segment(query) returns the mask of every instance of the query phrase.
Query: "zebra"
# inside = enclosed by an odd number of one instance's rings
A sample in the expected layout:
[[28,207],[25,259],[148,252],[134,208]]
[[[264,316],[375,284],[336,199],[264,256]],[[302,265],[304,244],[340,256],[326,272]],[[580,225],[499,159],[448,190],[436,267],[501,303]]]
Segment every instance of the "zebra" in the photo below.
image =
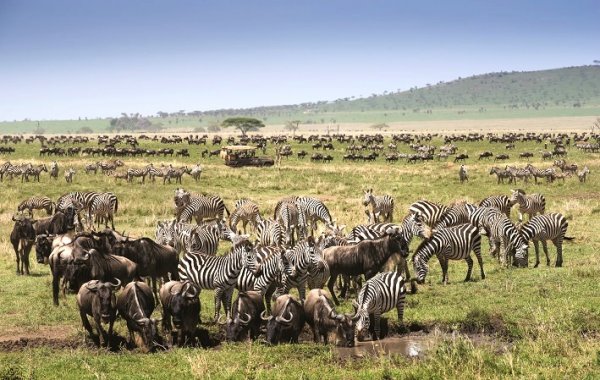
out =
[[506,166],[506,170],[510,173],[511,176],[509,180],[509,184],[512,183],[516,184],[518,179],[522,179],[525,183],[528,183],[529,178],[533,175],[532,174],[528,169],[521,169],[514,167],[510,166]]
[[107,171],[112,171],[116,170],[117,167],[124,166],[124,162],[118,159],[117,159],[106,162],[101,162],[97,163],[98,167],[100,168],[103,173]]
[[512,176],[510,172],[504,169],[502,169],[498,167],[492,167],[492,168],[489,173],[491,175],[495,174],[497,177],[497,184],[504,183],[504,179],[509,179],[509,183],[510,181]]
[[152,165],[151,164],[148,173],[149,177],[152,182],[156,182],[156,177],[160,177],[164,178],[171,167],[172,169],[171,164],[168,168],[163,165],[160,170],[156,168]]
[[21,165],[13,165],[9,166],[5,169],[5,173],[9,178],[11,180],[16,176],[21,176],[22,180],[24,178],[24,174],[27,170],[28,169],[32,167],[32,165],[30,164],[23,164]]
[[210,255],[216,255],[220,240],[223,236],[223,221],[218,220],[213,224],[205,224],[197,226],[193,230],[189,247],[195,251],[204,253]]
[[511,202],[519,203],[519,215],[518,219],[521,223],[523,219],[523,213],[528,214],[528,218],[530,219],[537,214],[544,214],[545,212],[546,201],[544,195],[536,193],[526,195],[525,191],[518,189],[515,190],[511,189],[511,196],[510,198]]
[[277,246],[281,247],[284,243],[284,233],[283,229],[279,223],[271,219],[264,219],[260,218],[256,226],[256,231],[258,238],[259,244],[265,246]]
[[0,181],[3,181],[4,174],[7,173],[8,168],[12,167],[13,166],[10,161],[6,161],[8,162],[4,162],[1,166],[0,164]]
[[140,169],[133,168],[129,168],[126,173],[127,177],[127,182],[132,182],[133,178],[136,177],[141,177],[141,184],[145,183],[145,179],[148,174],[150,170],[150,165]]
[[396,272],[384,272],[378,274],[367,281],[361,289],[357,297],[357,301],[352,303],[355,309],[355,314],[352,319],[355,321],[355,335],[360,338],[363,332],[369,330],[370,322],[370,314],[373,314],[374,333],[373,340],[381,339],[380,322],[380,316],[396,307],[399,322],[403,323],[404,308],[406,295],[405,280],[401,275]]
[[66,182],[68,183],[72,183],[73,181],[73,177],[76,173],[76,172],[73,168],[69,168],[66,172],[65,170],[65,174],[64,174]]
[[533,175],[536,185],[538,182],[538,178],[545,178],[547,182],[551,182],[556,173],[556,172],[554,168],[540,169],[535,168],[532,164],[528,164],[525,168]]
[[101,223],[105,223],[106,227],[110,221],[112,230],[115,230],[114,223],[114,215],[118,210],[118,199],[114,193],[110,192],[101,193],[93,199],[90,209],[90,221],[92,220],[91,218],[92,214],[97,224],[97,228],[99,229]]
[[295,243],[296,239],[300,239],[299,210],[295,203],[285,203],[279,208],[276,216],[276,220],[282,228],[284,232],[284,242],[287,247],[293,247]]
[[55,209],[58,210],[65,211],[69,207],[74,207],[77,211],[78,216],[78,220],[81,224],[81,218],[79,214],[79,211],[83,210],[87,211],[87,220],[91,220],[91,211],[92,204],[94,200],[100,193],[96,192],[71,192],[63,195],[57,200]]
[[585,183],[587,179],[587,175],[590,174],[590,171],[587,165],[582,169],[582,170],[577,173],[579,180],[581,183]]
[[[178,206],[178,213],[177,218],[179,222],[190,222],[193,217],[199,225],[204,218],[210,218],[223,219],[224,213],[225,211],[229,217],[230,213],[226,207],[222,198],[216,195],[212,196],[191,196],[188,192],[184,192],[184,194],[179,201],[176,200],[176,206]],[[177,202],[182,202],[178,205]]]
[[[503,214],[498,214],[496,218],[493,218],[490,222],[490,231],[488,236],[490,241],[490,249],[492,256],[497,257],[500,262],[505,265],[510,265],[510,259],[526,257],[528,248],[528,243],[521,235],[511,220]],[[505,249],[502,253],[500,251],[502,247]]]
[[198,164],[196,164],[191,170],[190,174],[195,181],[196,182],[199,180],[202,172],[202,169],[200,165]]
[[474,205],[466,202],[457,202],[449,207],[448,211],[444,214],[436,225],[436,228],[442,228],[454,226],[460,224],[470,223],[470,214],[478,207]]
[[169,245],[175,248],[178,253],[184,252],[188,252],[202,253],[210,255],[215,255],[218,249],[219,241],[222,236],[221,225],[217,223],[211,225],[209,224],[200,226],[192,224],[178,222],[174,219],[170,221],[159,221],[155,232],[157,243]]
[[33,215],[33,209],[45,210],[48,215],[52,215],[55,204],[51,199],[45,196],[33,196],[23,201],[18,205],[17,210],[19,212],[23,212],[24,210],[28,210],[29,214]]
[[58,179],[59,169],[59,167],[56,161],[53,161],[50,166],[50,170],[49,173],[50,177],[56,180]]
[[224,256],[213,256],[200,253],[186,253],[179,263],[178,268],[179,277],[181,281],[189,281],[196,285],[199,289],[215,289],[214,301],[215,307],[214,321],[218,323],[219,319],[220,309],[222,304],[225,310],[226,317],[230,318],[230,309],[233,290],[239,274],[243,267],[247,267],[253,270],[252,247],[248,241],[231,248],[230,253]]
[[511,209],[516,203],[516,201],[513,201],[508,197],[504,195],[493,195],[487,197],[480,201],[479,207],[493,207],[498,209],[508,217],[510,217],[510,213]]
[[314,251],[317,249],[314,238],[309,237],[305,240],[299,241],[293,248],[285,251],[284,255],[289,263],[283,276],[283,286],[277,289],[276,294],[280,295],[289,293],[289,290],[294,287],[298,289],[299,296],[301,300],[305,300],[306,287],[310,270],[315,271],[321,263],[320,255]]
[[364,191],[363,204],[366,207],[370,205],[372,210],[365,209],[365,213],[368,218],[368,223],[379,223],[379,217],[383,215],[383,222],[393,222],[394,198],[388,195],[377,196],[373,195],[373,188]]
[[[243,269],[238,280],[238,286],[249,286],[249,282],[246,278],[252,275],[254,281],[252,290],[260,292],[264,298],[266,306],[267,313],[270,313],[271,307],[271,300],[277,288],[281,288],[284,286],[283,279],[286,268],[290,266],[283,249],[276,247],[261,247],[255,252],[258,268],[256,277],[249,269]],[[259,258],[260,254],[263,257]]]
[[292,196],[280,200],[277,204],[274,211],[275,218],[280,208],[284,203],[292,202],[297,205],[299,213],[299,223],[301,226],[301,234],[303,239],[306,235],[309,226],[311,230],[311,236],[314,236],[314,232],[317,228],[317,221],[323,221],[328,229],[335,229],[335,222],[332,218],[330,212],[323,202],[316,198],[304,196]]
[[[536,262],[534,267],[538,267],[540,262],[539,257],[539,247],[538,242],[541,242],[546,258],[548,267],[550,264],[550,260],[546,241],[551,239],[557,250],[556,267],[562,267],[563,262],[562,251],[562,246],[563,240],[571,240],[574,238],[565,236],[568,227],[568,223],[565,217],[559,213],[548,213],[550,214],[537,215],[532,218],[526,223],[519,226],[519,230],[526,241],[532,240],[534,244],[536,255]],[[526,260],[525,256],[516,255],[516,258],[520,260]]]
[[481,271],[481,279],[485,279],[483,264],[480,248],[481,238],[476,227],[469,224],[463,224],[457,226],[439,229],[433,234],[431,238],[422,242],[414,253],[413,258],[414,271],[417,275],[417,282],[423,284],[428,271],[428,260],[435,254],[438,258],[443,271],[442,282],[448,284],[448,260],[459,260],[463,259],[467,262],[468,268],[465,281],[470,281],[473,265],[473,261],[470,255],[470,251],[474,251]]
[[22,183],[24,179],[27,183],[29,180],[29,176],[33,176],[34,180],[40,181],[40,175],[42,171],[48,172],[48,170],[45,164],[43,164],[36,166],[32,166],[30,165],[22,174]]
[[461,164],[460,168],[459,169],[459,177],[460,183],[468,182],[468,174],[467,169],[464,164]]
[[190,174],[192,169],[188,169],[187,166],[185,166],[175,169],[176,168],[171,168],[171,169],[167,171],[163,178],[163,184],[168,180],[170,184],[171,182],[171,178],[174,178],[177,185],[177,183],[181,184],[182,182],[182,178],[183,174]]
[[90,172],[92,172],[96,175],[99,167],[99,163],[97,162],[95,163],[86,164],[85,169],[86,174],[90,174]]
[[260,213],[258,205],[254,202],[247,199],[238,199],[235,204],[235,210],[231,213],[229,225],[232,230],[237,230],[237,225],[241,219],[242,223],[243,229],[244,234],[248,232],[246,228],[249,222],[253,224],[256,230],[256,225],[260,219]]
[[409,213],[419,215],[423,223],[428,224],[431,228],[435,227],[442,217],[449,209],[448,207],[440,204],[424,200],[420,200],[410,205],[409,209]]

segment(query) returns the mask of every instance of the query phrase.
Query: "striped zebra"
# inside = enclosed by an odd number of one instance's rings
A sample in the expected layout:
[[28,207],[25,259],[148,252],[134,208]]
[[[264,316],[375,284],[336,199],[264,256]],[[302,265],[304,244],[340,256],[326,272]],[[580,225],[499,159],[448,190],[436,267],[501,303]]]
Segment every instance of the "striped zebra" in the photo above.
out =
[[23,180],[24,173],[33,165],[29,164],[24,164],[20,165],[12,165],[7,167],[4,172],[11,181],[15,176],[20,176]]
[[590,171],[587,165],[582,169],[582,170],[577,173],[579,180],[581,183],[585,183],[587,180],[587,175],[590,174]]
[[536,185],[538,182],[538,178],[545,178],[547,182],[551,182],[556,173],[555,169],[553,168],[541,169],[536,168],[531,164],[529,163],[525,168],[531,173],[534,178]]
[[508,217],[510,217],[510,213],[511,209],[516,203],[516,201],[513,201],[508,197],[504,195],[493,195],[484,199],[479,203],[479,207],[491,207],[496,208],[506,215]]
[[54,161],[50,164],[50,168],[49,173],[50,177],[56,180],[58,179],[59,169],[59,167],[56,161]]
[[32,176],[35,181],[39,182],[40,180],[40,176],[41,172],[48,172],[47,166],[44,164],[40,164],[42,165],[32,166],[31,165],[23,172],[22,177],[22,183],[24,179],[27,183],[29,180],[29,176]]
[[219,223],[200,225],[177,222],[175,219],[170,221],[158,222],[155,233],[157,243],[169,245],[176,249],[179,255],[182,252],[188,252],[202,253],[210,255],[216,255],[219,245],[219,241],[223,236],[222,229],[222,225]]
[[114,193],[110,192],[105,192],[97,195],[93,200],[90,209],[90,222],[92,216],[97,225],[98,230],[103,222],[107,228],[110,221],[112,230],[116,229],[114,228],[114,215],[118,210],[118,199]]
[[300,226],[300,219],[298,207],[295,203],[285,203],[279,208],[275,219],[282,228],[284,233],[284,244],[288,247],[293,247],[296,241],[301,239]]
[[[56,205],[56,210],[65,211],[69,207],[73,207],[77,210],[78,218],[79,223],[83,223],[78,211],[87,211],[86,220],[92,220],[91,215],[91,209],[93,201],[100,193],[88,191],[89,192],[71,192],[63,195],[57,200]],[[85,224],[79,224],[82,226]]]
[[330,212],[323,202],[316,198],[303,196],[291,196],[282,199],[276,204],[274,212],[274,218],[277,214],[282,205],[288,202],[292,202],[296,204],[299,212],[299,223],[302,227],[301,228],[302,239],[307,235],[307,230],[310,226],[311,236],[314,236],[314,232],[317,228],[317,222],[322,221],[328,229],[335,229],[335,222],[332,218]]
[[8,162],[4,162],[1,166],[0,164],[0,181],[3,181],[4,176],[5,172],[6,174],[8,169],[9,168],[13,166],[10,161],[6,161]]
[[525,191],[520,189],[514,190],[511,189],[511,196],[510,198],[511,202],[519,203],[519,217],[518,219],[521,223],[523,219],[523,213],[528,214],[528,218],[530,219],[537,214],[544,214],[545,212],[546,201],[544,195],[536,193],[526,195]]
[[[550,264],[550,260],[546,241],[551,239],[557,250],[556,267],[562,267],[563,260],[562,253],[562,246],[563,240],[571,240],[574,238],[565,236],[569,224],[562,214],[558,213],[549,213],[551,214],[538,215],[533,217],[526,223],[519,226],[520,231],[523,237],[527,241],[533,240],[536,254],[536,262],[534,267],[538,267],[540,262],[539,257],[539,247],[538,243],[541,242],[546,258],[548,267]],[[518,260],[525,260],[527,257],[516,256]]]
[[271,219],[260,219],[256,226],[256,233],[258,237],[259,244],[265,246],[275,246],[282,247],[284,244],[284,233],[283,229],[279,223]]
[[460,183],[468,182],[468,175],[467,168],[462,163],[459,169],[459,177]]
[[443,215],[448,211],[448,207],[440,204],[424,200],[420,200],[410,205],[409,209],[409,213],[419,215],[423,223],[428,224],[431,228],[435,227],[440,220]]
[[[497,257],[501,264],[506,265],[510,265],[514,258],[525,257],[527,256],[528,244],[527,240],[524,239],[510,219],[503,214],[498,214],[498,216],[490,221],[490,232],[488,236],[490,240],[490,249],[492,256]],[[504,248],[502,252],[500,248]]]
[[[266,269],[264,266],[266,260],[272,256],[280,256],[284,252],[283,248],[271,246],[255,246],[252,251],[252,259],[255,263],[251,266],[256,270],[252,271],[247,268],[243,268],[238,277],[238,280],[235,287],[240,291],[248,291],[255,290],[255,285],[258,278],[264,275],[264,270]],[[270,279],[273,276],[271,272],[267,275]],[[278,274],[279,278],[280,274]]]
[[509,184],[512,183],[516,184],[518,179],[522,179],[527,184],[532,174],[528,169],[522,168],[518,168],[510,166],[506,166],[505,170],[507,170],[511,175],[510,179],[509,180]]
[[173,166],[165,167],[163,164],[160,169],[156,168],[152,165],[151,166],[148,172],[149,178],[152,182],[156,182],[156,177],[164,178],[168,172],[172,167]]
[[221,303],[225,310],[226,317],[230,318],[230,310],[232,294],[239,274],[243,267],[247,267],[253,270],[253,264],[252,245],[246,242],[239,245],[232,247],[230,253],[224,256],[213,256],[200,253],[186,253],[179,263],[178,268],[179,277],[181,281],[189,281],[193,283],[200,289],[215,289],[214,301],[215,307],[214,321],[217,322],[219,318]]
[[148,174],[150,170],[151,164],[147,166],[142,168],[129,168],[126,173],[127,175],[127,182],[132,182],[134,177],[140,178],[141,176],[141,184],[145,183],[145,179]]
[[76,171],[72,168],[68,168],[70,169],[66,170],[64,176],[67,183],[71,183],[73,182],[73,178],[76,173]]
[[406,295],[405,280],[401,275],[396,272],[384,272],[378,274],[367,281],[361,289],[357,297],[357,301],[352,303],[355,309],[355,314],[352,319],[355,321],[355,329],[356,335],[359,339],[365,331],[368,331],[371,323],[369,315],[373,315],[374,334],[373,340],[381,339],[380,321],[381,315],[395,308],[397,311],[398,322],[403,323],[404,308]]
[[197,164],[191,170],[190,174],[195,181],[196,182],[200,179],[202,171],[201,165]]
[[511,180],[512,176],[510,172],[508,170],[502,169],[498,167],[492,167],[492,168],[489,173],[489,175],[491,175],[495,174],[497,177],[497,184],[504,183],[504,180],[507,179]]
[[188,193],[186,191],[180,201],[182,206],[177,208],[179,209],[177,219],[181,222],[190,222],[194,218],[199,225],[204,218],[213,218],[222,220],[225,212],[226,212],[228,217],[230,214],[224,203],[223,199],[217,195],[211,196],[200,196],[196,195],[192,196]]
[[428,270],[428,260],[435,254],[438,258],[443,271],[442,282],[448,284],[448,260],[460,260],[464,259],[467,263],[468,267],[467,273],[465,281],[470,281],[473,265],[473,261],[470,255],[470,251],[474,251],[481,271],[481,278],[485,279],[480,247],[481,239],[477,228],[469,224],[461,225],[437,230],[430,239],[423,241],[416,250],[413,259],[414,270],[417,275],[417,282],[421,284],[424,283]]
[[24,210],[28,210],[29,214],[33,216],[33,210],[36,209],[41,210],[45,210],[48,215],[52,215],[55,204],[51,199],[45,196],[33,196],[23,201],[18,205],[17,210],[19,212],[23,212]]
[[288,294],[291,288],[296,287],[298,291],[301,301],[305,299],[306,287],[310,269],[314,270],[319,266],[321,262],[319,254],[314,251],[319,248],[315,244],[314,238],[310,237],[305,240],[300,241],[291,249],[286,250],[284,254],[289,264],[285,269],[283,280],[283,286],[277,289],[276,295]]
[[437,224],[435,228],[444,228],[453,226],[461,224],[470,223],[470,216],[473,211],[478,207],[474,205],[466,202],[457,202],[449,207],[448,211],[443,215]]
[[99,163],[97,161],[96,163],[92,163],[88,164],[85,165],[85,170],[86,174],[90,174],[92,172],[96,175],[99,167]]
[[[277,288],[281,288],[284,286],[283,279],[286,268],[290,265],[282,249],[274,247],[262,247],[261,250],[272,250],[269,254],[260,261],[256,262],[260,264],[257,275],[254,279],[254,291],[259,291],[263,295],[267,311],[268,314],[271,309],[271,300]],[[250,270],[244,269],[243,268],[242,273],[245,271],[250,274],[252,274]],[[245,282],[248,280],[242,279],[237,282]]]
[[256,230],[256,225],[260,219],[260,213],[258,205],[254,202],[244,198],[236,201],[235,204],[235,210],[231,213],[229,225],[232,230],[237,231],[237,225],[241,220],[244,234],[248,233],[247,232],[247,224],[251,223]]
[[383,222],[393,222],[394,198],[388,195],[376,196],[373,193],[373,188],[364,191],[363,206],[367,207],[370,206],[372,210],[365,209],[365,213],[368,218],[368,223],[378,223],[381,215],[383,218]]

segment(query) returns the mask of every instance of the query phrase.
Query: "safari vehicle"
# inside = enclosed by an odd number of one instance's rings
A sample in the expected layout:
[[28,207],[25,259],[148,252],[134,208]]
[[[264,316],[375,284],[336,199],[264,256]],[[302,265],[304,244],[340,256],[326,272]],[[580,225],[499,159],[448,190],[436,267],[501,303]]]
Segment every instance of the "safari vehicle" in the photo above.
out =
[[224,158],[226,165],[232,167],[255,166],[261,167],[274,165],[274,160],[269,157],[257,157],[256,154],[257,147],[243,145],[245,146],[226,146],[221,149],[221,157]]

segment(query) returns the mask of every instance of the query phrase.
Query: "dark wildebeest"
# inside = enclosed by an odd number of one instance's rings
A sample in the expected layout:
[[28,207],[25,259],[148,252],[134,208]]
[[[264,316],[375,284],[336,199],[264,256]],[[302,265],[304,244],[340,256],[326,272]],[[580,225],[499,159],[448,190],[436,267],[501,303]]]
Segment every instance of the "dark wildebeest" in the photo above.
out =
[[152,288],[157,301],[158,297],[156,282],[157,277],[163,278],[164,282],[171,280],[178,280],[178,256],[177,252],[174,248],[167,245],[161,245],[149,238],[144,237],[134,240],[116,241],[112,248],[112,253],[126,258],[137,264],[137,275],[141,277],[151,276]]
[[17,218],[13,215],[12,219],[15,223],[12,231],[10,235],[10,240],[15,252],[17,265],[16,272],[17,275],[22,275],[24,274],[29,275],[29,255],[35,241],[35,231],[31,219],[22,215]]
[[336,334],[336,345],[350,347],[354,347],[354,323],[351,315],[338,314],[334,309],[328,291],[321,289],[312,289],[308,294],[304,304],[304,310],[306,319],[308,324],[311,328],[313,333],[314,342],[319,344],[322,336],[324,344],[328,344],[328,338],[330,333],[335,330]]
[[287,343],[298,343],[298,338],[302,330],[305,323],[304,311],[301,303],[289,294],[285,294],[278,297],[272,310],[272,315],[268,317],[261,316],[261,318],[268,321],[267,326],[267,340],[270,344]]
[[232,309],[232,316],[227,321],[227,339],[231,341],[242,341],[249,335],[252,340],[256,340],[260,332],[260,327],[262,322],[261,315],[265,309],[261,292],[253,291],[239,292],[237,299],[233,302]]
[[[357,276],[363,274],[367,280],[377,274],[392,255],[397,254],[404,256],[408,255],[408,245],[404,237],[399,233],[398,229],[388,228],[384,236],[375,240],[365,240],[361,241],[355,245],[341,246],[337,246],[326,248],[323,252],[323,256],[330,270],[330,277],[328,286],[335,304],[339,306],[339,302],[334,292],[333,287],[339,274],[351,276]],[[346,289],[344,288],[341,295],[344,298]]]
[[176,330],[177,338],[177,345],[181,347],[185,344],[186,340],[193,341],[197,326],[200,322],[200,315],[201,305],[198,297],[199,291],[191,282],[169,281],[160,288],[160,301],[162,305],[162,320],[163,332],[173,341],[173,337],[171,319]]
[[151,289],[146,283],[139,281],[135,281],[127,284],[117,298],[117,306],[119,314],[126,320],[129,334],[128,341],[131,346],[134,344],[134,333],[137,332],[141,337],[143,342],[144,350],[149,351],[154,347],[155,339],[157,332],[156,323],[156,319],[150,317],[155,307],[154,297]]
[[37,235],[44,234],[50,234],[55,235],[64,234],[75,228],[74,224],[75,220],[76,210],[70,207],[63,211],[59,210],[55,212],[55,214],[50,217],[39,219],[33,222],[34,227]]
[[[116,305],[116,292],[122,283],[116,278],[115,283],[107,282],[101,282],[97,280],[92,280],[86,283],[81,286],[77,295],[77,302],[83,326],[93,338],[93,331],[87,316],[91,316],[95,322],[98,333],[100,346],[105,345],[109,347],[113,332],[113,327],[117,312]],[[102,323],[108,323],[108,333],[102,327]]]
[[460,162],[458,161],[464,162],[464,160],[469,158],[470,157],[466,154],[460,154],[455,157],[454,162]]

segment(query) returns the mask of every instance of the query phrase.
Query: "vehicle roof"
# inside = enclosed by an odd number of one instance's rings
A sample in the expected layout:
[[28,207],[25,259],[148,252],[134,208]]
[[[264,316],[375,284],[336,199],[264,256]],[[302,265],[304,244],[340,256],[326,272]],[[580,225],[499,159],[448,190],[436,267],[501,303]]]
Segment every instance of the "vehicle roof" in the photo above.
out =
[[234,145],[232,146],[227,146],[223,147],[223,149],[230,150],[256,150],[257,148],[253,146],[241,145]]

